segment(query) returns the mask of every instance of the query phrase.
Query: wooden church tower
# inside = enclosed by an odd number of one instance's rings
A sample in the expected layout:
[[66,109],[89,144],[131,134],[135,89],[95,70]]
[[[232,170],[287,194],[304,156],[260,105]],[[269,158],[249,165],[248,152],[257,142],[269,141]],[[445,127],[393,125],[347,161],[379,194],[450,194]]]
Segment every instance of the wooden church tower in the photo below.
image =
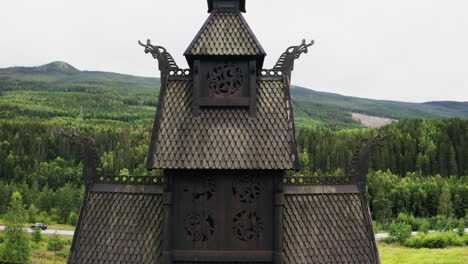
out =
[[[161,74],[161,88],[148,157],[148,169],[162,169],[165,176],[113,176],[99,175],[93,168],[85,170],[86,192],[68,263],[181,263],[379,263],[365,191],[365,160],[380,137],[364,140],[356,153],[356,168],[346,176],[322,177],[286,177],[287,170],[299,170],[292,103],[290,93],[290,82],[295,60],[308,51],[313,42],[289,47],[271,69],[264,69],[263,64],[266,54],[241,13],[246,11],[245,0],[208,0],[209,17],[184,53],[190,69],[180,69],[164,47],[140,43],[158,61]],[[94,150],[89,147],[83,158],[95,157]]]

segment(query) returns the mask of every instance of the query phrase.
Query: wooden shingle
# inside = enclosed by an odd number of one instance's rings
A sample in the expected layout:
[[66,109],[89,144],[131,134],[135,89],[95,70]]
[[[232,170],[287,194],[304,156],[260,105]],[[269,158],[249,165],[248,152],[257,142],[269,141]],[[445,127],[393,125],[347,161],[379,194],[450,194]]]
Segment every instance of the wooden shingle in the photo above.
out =
[[258,107],[257,118],[250,118],[248,108],[201,108],[199,117],[195,118],[191,115],[192,81],[169,81],[165,93],[164,104],[158,107],[162,107],[158,135],[152,143],[154,152],[149,153],[148,168],[177,169],[294,169],[295,160],[297,156],[294,142],[293,121],[289,116],[290,106],[285,94],[285,89],[282,81],[258,81]]
[[223,56],[227,55],[256,56],[265,56],[265,52],[242,16],[239,12],[213,12],[209,17],[200,31],[187,49],[184,54],[185,56],[204,55],[208,55]]
[[106,192],[91,192],[86,199],[86,208],[80,216],[82,223],[74,238],[76,245],[73,249],[68,263],[86,264],[121,263],[136,263],[147,264],[160,263],[162,252],[162,194]]
[[376,246],[371,224],[366,220],[370,218],[367,204],[363,204],[360,191],[353,193],[317,193],[289,194],[285,196],[284,223],[284,239],[285,263],[289,264],[304,263],[370,263],[368,264],[379,263],[378,255],[375,250]]

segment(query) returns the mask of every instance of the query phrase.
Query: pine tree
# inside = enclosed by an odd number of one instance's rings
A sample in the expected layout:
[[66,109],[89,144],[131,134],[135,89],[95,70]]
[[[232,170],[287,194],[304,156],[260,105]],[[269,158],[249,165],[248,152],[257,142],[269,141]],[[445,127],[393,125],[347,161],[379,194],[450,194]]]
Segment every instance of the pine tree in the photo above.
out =
[[438,214],[445,217],[450,218],[453,214],[453,209],[452,205],[450,189],[447,183],[445,182],[442,188],[440,198],[439,196],[439,201]]
[[76,226],[76,225],[78,221],[78,216],[75,212],[71,212],[69,216],[68,217],[68,221],[67,221],[69,225]]
[[390,218],[392,213],[391,209],[392,203],[390,200],[383,195],[379,193],[375,198],[373,202],[373,212],[376,220],[382,223],[386,223]]
[[459,236],[463,237],[465,230],[465,219],[461,218],[460,217],[457,228],[457,232]]
[[310,176],[310,160],[309,155],[307,149],[304,149],[302,153],[300,154],[301,170],[302,174],[303,174],[306,176]]
[[10,206],[4,220],[8,221],[7,222],[5,230],[5,242],[4,251],[2,255],[2,260],[10,262],[19,262],[23,263],[28,261],[30,257],[30,252],[29,237],[23,226],[27,219],[27,212],[23,204],[21,194],[18,192],[14,192],[11,198]]
[[449,175],[458,175],[458,168],[456,158],[456,154],[454,149],[452,145],[450,145],[448,156],[448,165]]
[[36,222],[36,219],[38,215],[39,211],[35,206],[34,204],[31,204],[28,210],[28,222],[32,223]]

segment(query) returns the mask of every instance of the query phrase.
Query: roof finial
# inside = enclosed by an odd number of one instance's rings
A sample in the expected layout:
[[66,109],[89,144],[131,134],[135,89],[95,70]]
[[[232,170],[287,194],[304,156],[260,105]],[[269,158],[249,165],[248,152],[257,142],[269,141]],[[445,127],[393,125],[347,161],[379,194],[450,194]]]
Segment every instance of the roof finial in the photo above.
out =
[[217,10],[225,12],[246,12],[245,7],[245,1],[247,0],[208,0],[208,11],[210,14],[213,10]]

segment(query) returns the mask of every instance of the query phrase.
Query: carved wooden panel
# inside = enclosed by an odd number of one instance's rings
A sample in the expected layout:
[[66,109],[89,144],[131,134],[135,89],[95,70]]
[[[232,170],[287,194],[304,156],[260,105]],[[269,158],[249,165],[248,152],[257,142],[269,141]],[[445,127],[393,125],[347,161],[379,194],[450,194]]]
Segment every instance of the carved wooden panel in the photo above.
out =
[[244,77],[240,65],[233,63],[226,62],[228,63],[219,64],[212,66],[208,73],[208,92],[210,96],[230,96],[239,93],[243,86]]
[[188,251],[192,250],[249,251],[264,251],[273,249],[273,177],[270,172],[260,171],[249,171],[199,170],[187,171],[175,171],[172,176],[174,189],[173,220],[174,250],[183,250]]
[[255,75],[251,76],[249,68],[250,61],[245,59],[239,59],[217,60],[212,59],[200,61],[198,68],[195,73],[196,77],[194,80],[194,91],[199,96],[196,103],[200,106],[249,106],[251,93],[251,78],[255,79]]

